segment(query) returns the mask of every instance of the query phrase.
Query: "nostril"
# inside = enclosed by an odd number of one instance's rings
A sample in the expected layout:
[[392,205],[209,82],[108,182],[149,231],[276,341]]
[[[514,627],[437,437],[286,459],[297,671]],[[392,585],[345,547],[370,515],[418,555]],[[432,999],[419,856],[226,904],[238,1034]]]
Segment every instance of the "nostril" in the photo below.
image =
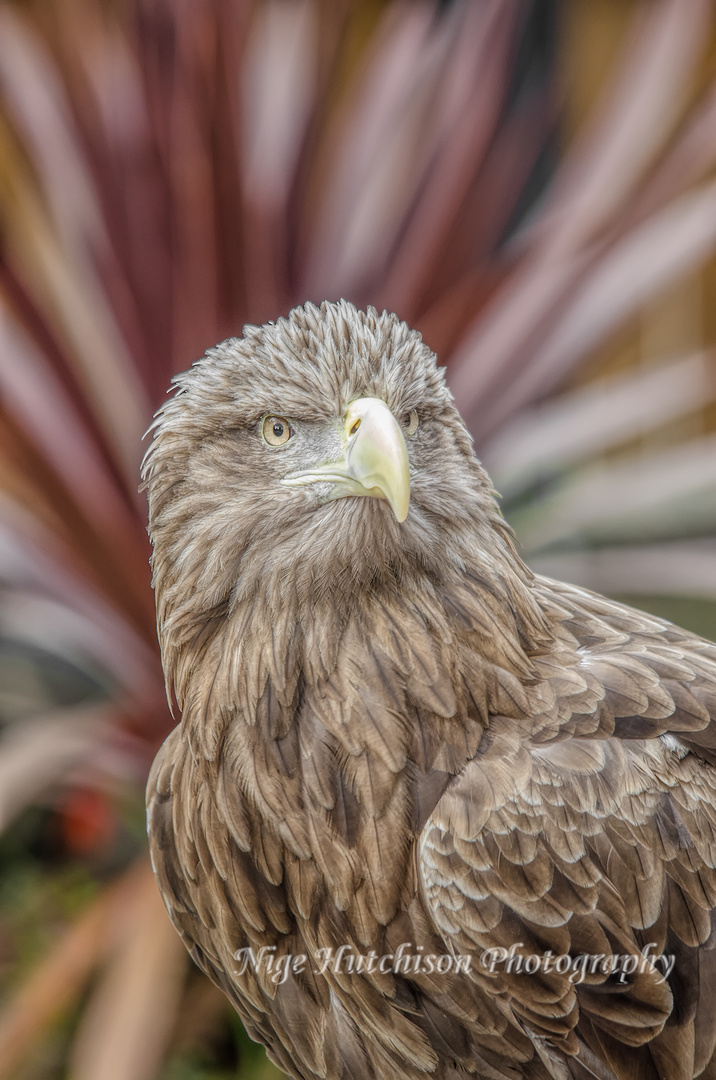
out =
[[358,417],[352,425],[349,430],[349,434],[352,436],[357,432],[359,428],[362,420]]

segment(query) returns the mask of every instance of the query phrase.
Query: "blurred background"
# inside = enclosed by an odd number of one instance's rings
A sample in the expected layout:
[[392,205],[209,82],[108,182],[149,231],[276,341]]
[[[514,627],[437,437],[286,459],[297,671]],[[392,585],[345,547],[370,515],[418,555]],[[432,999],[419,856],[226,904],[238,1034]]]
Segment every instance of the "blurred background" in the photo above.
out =
[[170,727],[156,645],[143,496],[137,493],[143,434],[174,373],[185,368],[210,345],[305,301],[344,298],[393,310],[419,329],[438,356],[531,566],[632,602],[716,638],[716,37],[712,0],[154,0],[0,0],[0,1078],[19,1080],[214,1080],[279,1076],[212,986],[191,965],[162,907],[147,865],[142,790],[154,752]]

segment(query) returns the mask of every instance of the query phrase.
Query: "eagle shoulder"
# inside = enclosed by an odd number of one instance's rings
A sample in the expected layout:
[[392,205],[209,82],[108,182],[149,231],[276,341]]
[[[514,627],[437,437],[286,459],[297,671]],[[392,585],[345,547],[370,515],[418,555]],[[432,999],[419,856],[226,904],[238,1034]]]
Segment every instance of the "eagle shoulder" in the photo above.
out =
[[[643,1073],[645,1056],[657,1075],[689,1080],[706,1066],[716,1049],[716,1034],[695,1033],[694,1020],[706,1006],[716,974],[712,927],[716,896],[716,772],[711,765],[716,678],[716,647],[669,624],[583,591],[543,580],[538,584],[563,610],[552,651],[534,662],[541,679],[526,690],[534,709],[526,722],[494,715],[474,757],[447,787],[421,834],[419,852],[421,887],[436,926],[454,951],[477,955],[479,978],[508,1003],[529,1030],[569,1056],[598,1054],[620,1079]],[[652,957],[675,957],[673,968],[641,963],[625,977],[579,957],[642,957],[646,946]],[[510,950],[538,960],[506,962]]]

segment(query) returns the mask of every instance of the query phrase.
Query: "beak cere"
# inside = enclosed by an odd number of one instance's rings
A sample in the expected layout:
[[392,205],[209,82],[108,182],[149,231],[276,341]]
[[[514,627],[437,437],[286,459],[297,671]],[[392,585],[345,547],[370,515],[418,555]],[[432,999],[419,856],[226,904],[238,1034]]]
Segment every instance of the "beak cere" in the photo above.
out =
[[407,516],[410,497],[410,484],[408,454],[404,436],[398,423],[388,407],[382,400],[375,398],[362,398],[353,402],[347,411],[344,428],[344,436],[347,442],[346,469],[348,476],[363,487],[366,495],[387,499],[398,522],[403,522]]
[[385,402],[377,398],[365,397],[352,402],[346,413],[342,434],[343,455],[340,460],[318,465],[307,471],[290,475],[281,481],[286,487],[318,483],[331,485],[323,501],[329,501],[350,496],[364,496],[384,499],[388,501],[398,522],[403,522],[407,516],[410,498],[410,483],[408,453],[404,435],[397,421]]

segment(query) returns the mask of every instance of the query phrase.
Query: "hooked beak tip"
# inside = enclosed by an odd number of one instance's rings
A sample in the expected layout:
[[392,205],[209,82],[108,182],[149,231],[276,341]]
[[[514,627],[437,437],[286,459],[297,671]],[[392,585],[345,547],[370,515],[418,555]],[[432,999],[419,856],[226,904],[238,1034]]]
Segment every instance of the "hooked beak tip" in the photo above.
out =
[[380,398],[361,398],[352,403],[347,412],[344,425],[344,436],[348,444],[346,462],[348,475],[366,489],[366,494],[374,494],[387,500],[398,522],[402,523],[408,515],[410,499],[410,479],[408,453],[404,435],[391,410]]

